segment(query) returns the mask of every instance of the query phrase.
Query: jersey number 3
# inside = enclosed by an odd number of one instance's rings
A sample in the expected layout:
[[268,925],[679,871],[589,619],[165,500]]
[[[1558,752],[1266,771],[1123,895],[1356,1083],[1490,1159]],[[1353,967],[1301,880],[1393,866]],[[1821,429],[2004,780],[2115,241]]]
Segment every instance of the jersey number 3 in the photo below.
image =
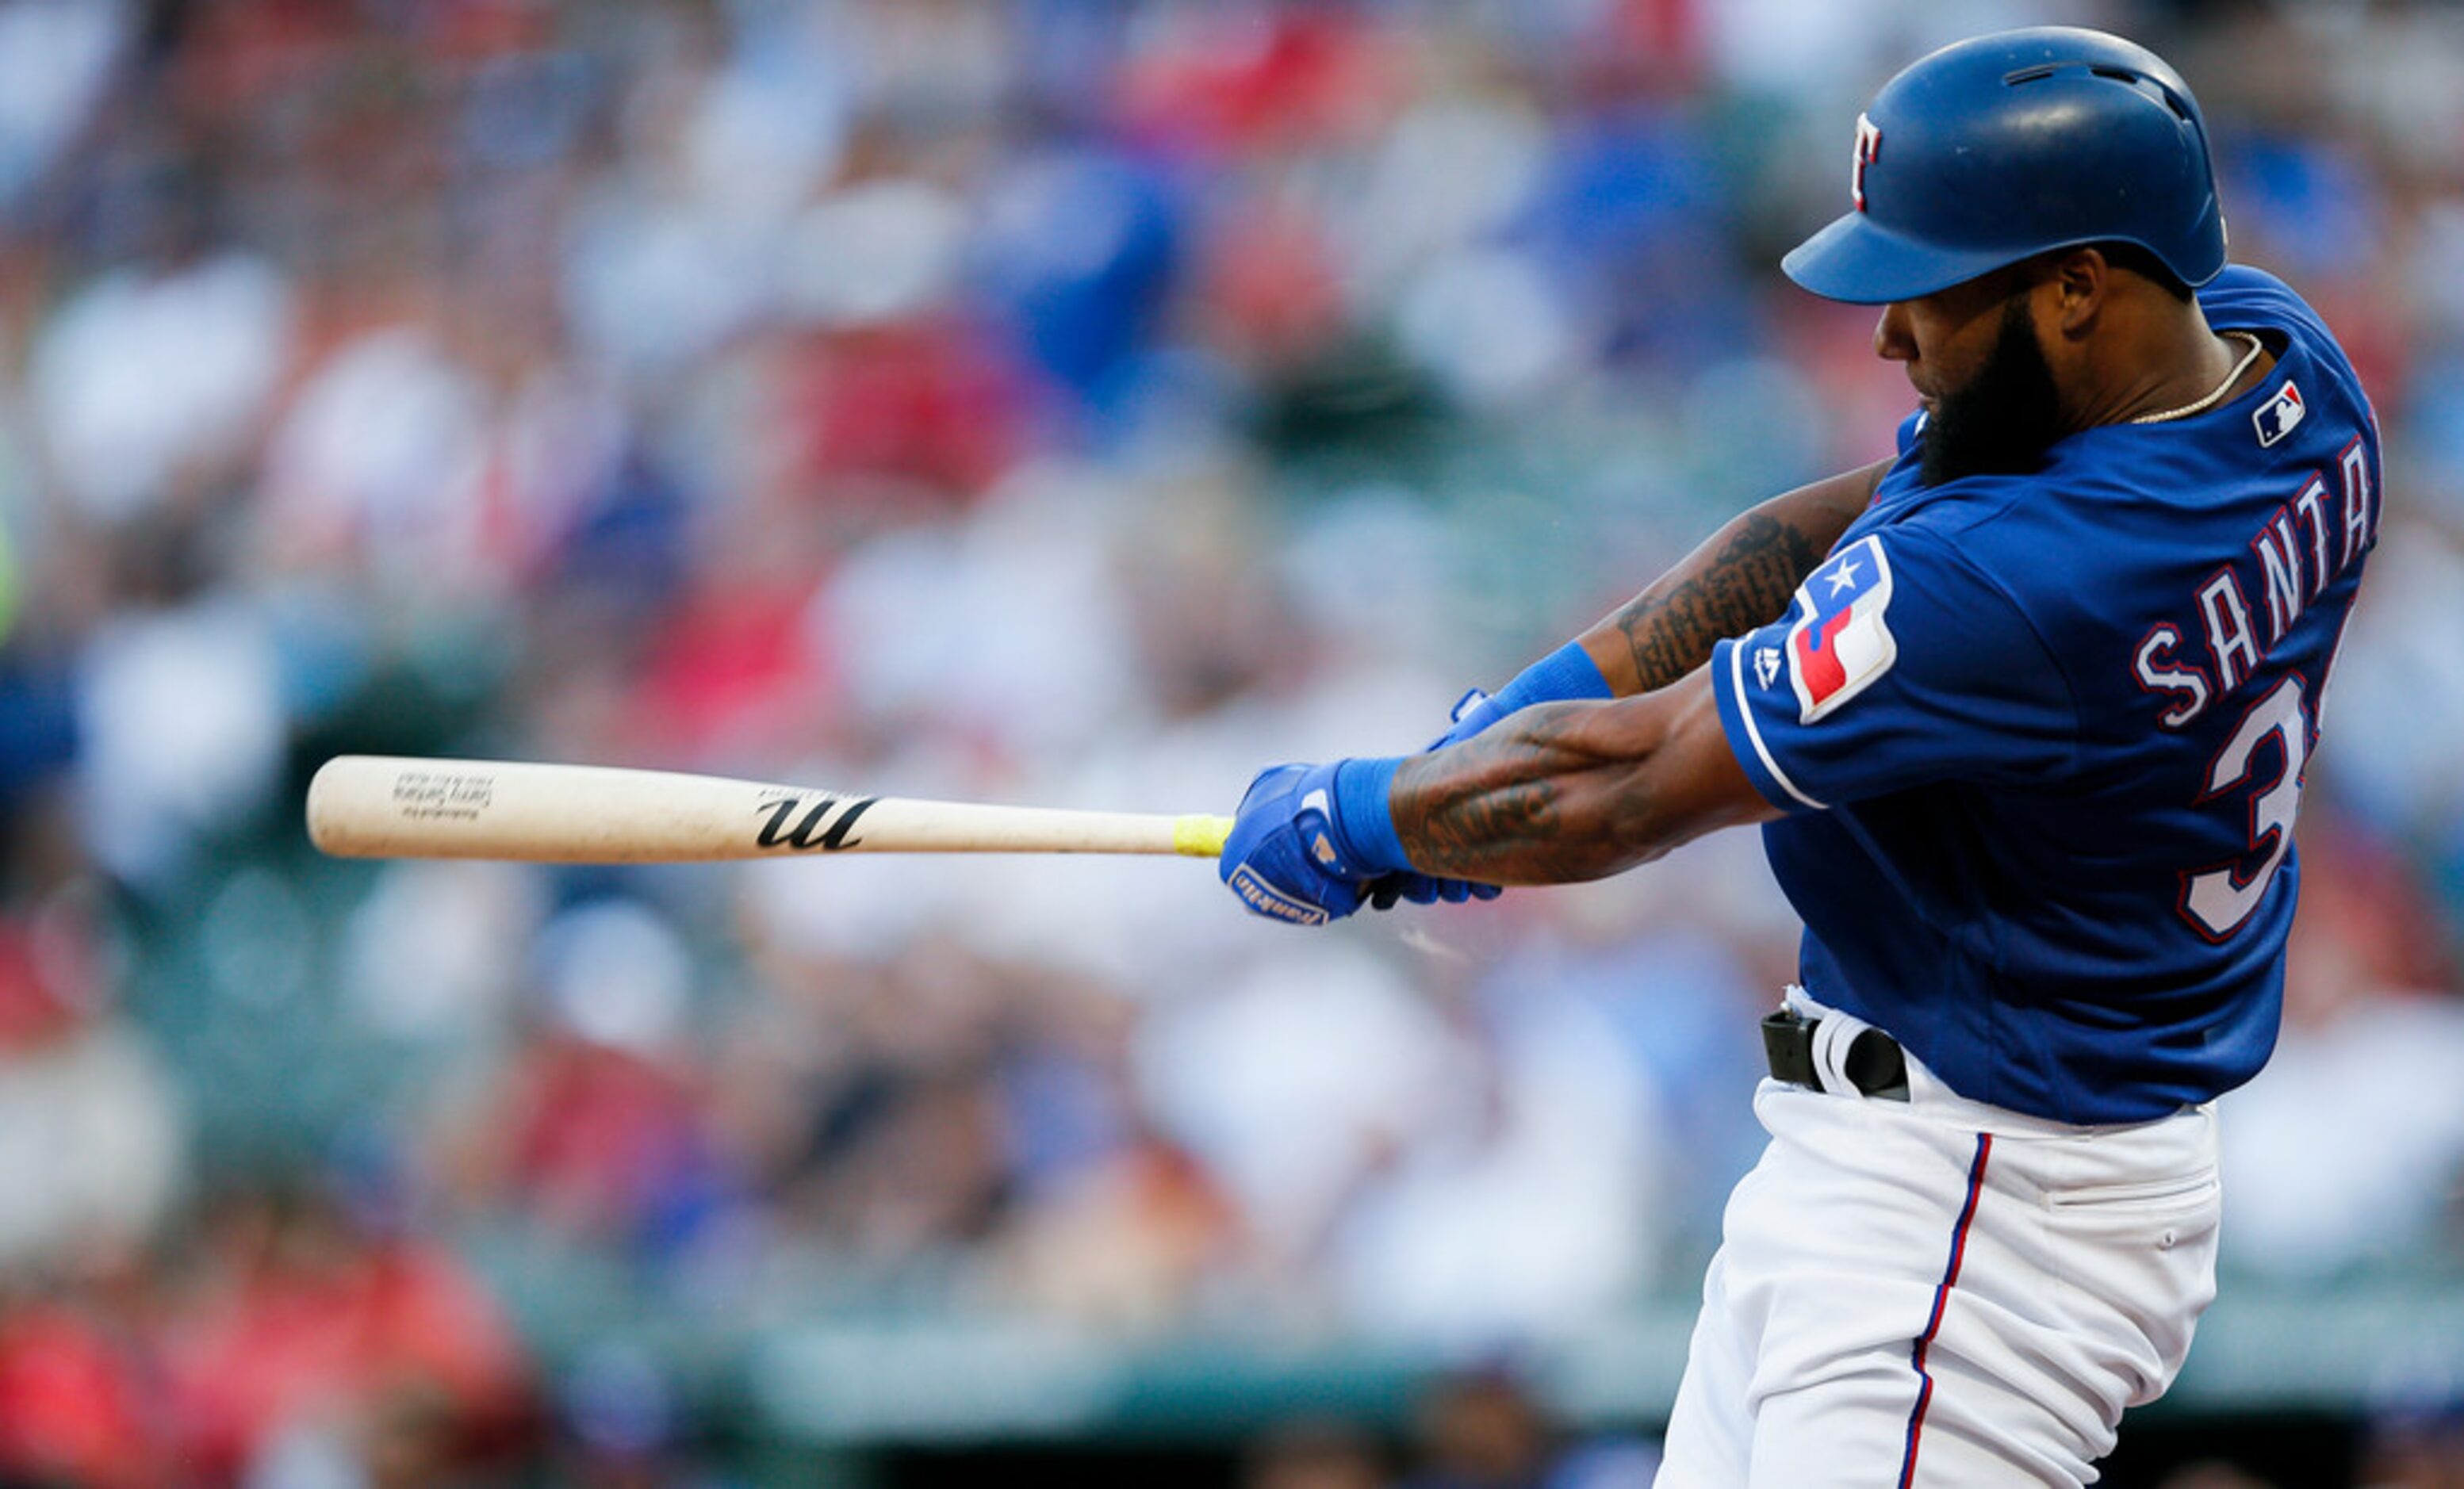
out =
[[[2233,735],[2211,763],[2200,804],[2211,801],[2249,780],[2259,747],[2272,736],[2280,742],[2281,767],[2275,778],[2255,788],[2251,798],[2249,849],[2241,860],[2184,874],[2181,909],[2196,930],[2212,942],[2225,940],[2253,913],[2291,846],[2309,736],[2302,679],[2298,674],[2286,678],[2248,711]],[[2264,855],[2254,870],[2244,870],[2250,855]]]

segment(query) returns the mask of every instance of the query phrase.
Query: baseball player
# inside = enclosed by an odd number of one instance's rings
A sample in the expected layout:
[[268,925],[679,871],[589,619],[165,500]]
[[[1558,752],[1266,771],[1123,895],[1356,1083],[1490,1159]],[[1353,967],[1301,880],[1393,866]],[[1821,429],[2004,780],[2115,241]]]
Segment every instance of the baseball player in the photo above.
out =
[[2293,826],[2334,655],[2381,519],[2375,419],[2344,353],[2307,304],[2269,274],[2230,266],[2202,116],[2181,77],[2145,49],[2092,31],[2034,28],[1961,42],[1908,66],[1855,122],[1848,211],[1785,257],[1783,271],[1816,296],[1881,306],[1876,352],[1903,365],[1918,398],[1892,460],[1780,496],[1739,518],[1621,611],[1471,709],[1430,753],[1269,768],[1252,783],[1221,863],[1227,885],[1257,913],[1317,924],[1375,904],[1614,874],[1717,827],[1760,822],[1777,879],[1805,922],[1799,980],[1765,1026],[1771,1074],[1754,1099],[1771,1142],[1730,1200],[1667,1436],[1663,1487],[2090,1483],[2125,1411],[2167,1388],[2212,1292],[2218,1201],[2213,1098],[2252,1078],[2272,1049],[2297,879]]

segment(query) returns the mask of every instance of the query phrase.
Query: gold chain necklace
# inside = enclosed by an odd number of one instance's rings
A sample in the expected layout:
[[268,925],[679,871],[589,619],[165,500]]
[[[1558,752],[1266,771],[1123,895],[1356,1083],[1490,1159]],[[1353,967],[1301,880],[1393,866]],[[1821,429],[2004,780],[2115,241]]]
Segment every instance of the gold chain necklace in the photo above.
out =
[[2216,405],[2243,376],[2264,348],[2257,335],[2246,331],[2229,330],[2220,334],[2245,341],[2249,348],[2220,383],[2203,397],[2192,403],[2174,408],[2138,416],[2128,421],[2132,425],[2144,425],[2175,420],[2198,414]]

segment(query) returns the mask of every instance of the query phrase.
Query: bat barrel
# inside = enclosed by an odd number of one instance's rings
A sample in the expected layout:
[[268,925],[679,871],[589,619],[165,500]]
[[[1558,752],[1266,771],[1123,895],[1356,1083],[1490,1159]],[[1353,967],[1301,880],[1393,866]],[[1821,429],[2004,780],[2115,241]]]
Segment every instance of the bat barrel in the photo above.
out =
[[320,849],[339,856],[488,858],[581,863],[690,862],[754,855],[759,849],[758,804],[800,796],[790,788],[670,773],[504,761],[342,755],[327,762],[312,780],[307,799],[308,833]]

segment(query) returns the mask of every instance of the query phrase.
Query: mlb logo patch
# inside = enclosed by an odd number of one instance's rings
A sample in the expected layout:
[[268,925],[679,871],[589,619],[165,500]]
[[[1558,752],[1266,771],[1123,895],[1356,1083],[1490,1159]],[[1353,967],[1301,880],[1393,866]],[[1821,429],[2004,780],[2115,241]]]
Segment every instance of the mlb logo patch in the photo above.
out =
[[2294,383],[2288,379],[2271,399],[2253,413],[2258,442],[2263,448],[2273,446],[2295,428],[2304,416],[2305,408],[2301,395]]
[[1799,617],[1787,638],[1787,665],[1803,723],[1810,725],[1842,706],[1888,671],[1896,658],[1896,643],[1885,619],[1892,593],[1892,574],[1878,534],[1864,538],[1828,559],[1804,581],[1796,595]]

